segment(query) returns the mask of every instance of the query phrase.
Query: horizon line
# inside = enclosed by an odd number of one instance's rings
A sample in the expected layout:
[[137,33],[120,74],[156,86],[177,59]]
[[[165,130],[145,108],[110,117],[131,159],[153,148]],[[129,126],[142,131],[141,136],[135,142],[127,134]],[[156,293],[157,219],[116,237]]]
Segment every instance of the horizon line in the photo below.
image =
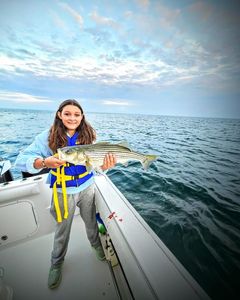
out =
[[[86,111],[87,115],[88,113],[93,114],[110,114],[129,115],[143,115],[148,116],[167,117],[174,117],[191,118],[195,118],[214,119],[225,119],[236,120],[240,120],[240,117],[212,116],[202,116],[182,115],[177,115],[161,114],[141,113],[121,112],[102,112]],[[0,110],[5,110],[3,109],[10,110],[24,110],[32,111],[51,112],[56,112],[56,110],[43,109],[31,108],[19,108],[1,107],[0,105]]]

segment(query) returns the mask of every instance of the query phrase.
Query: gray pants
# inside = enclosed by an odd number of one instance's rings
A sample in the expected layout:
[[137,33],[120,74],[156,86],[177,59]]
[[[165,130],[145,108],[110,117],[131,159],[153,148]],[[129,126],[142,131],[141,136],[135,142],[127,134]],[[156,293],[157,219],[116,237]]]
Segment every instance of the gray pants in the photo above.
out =
[[[64,211],[63,206],[63,200],[62,193],[58,193],[58,198],[62,216],[63,220],[61,223],[57,223],[55,232],[53,249],[52,253],[51,260],[52,265],[56,265],[63,262],[66,254],[68,245],[73,218],[76,206],[78,206],[80,210],[80,214],[85,224],[86,232],[91,246],[95,247],[100,245],[100,240],[98,232],[98,228],[96,220],[95,193],[94,188],[94,184],[93,184],[87,188],[79,193],[75,194],[71,194],[67,195],[68,203],[68,210],[69,214],[67,219],[63,218]],[[56,214],[53,201],[52,202],[50,211],[56,221]]]

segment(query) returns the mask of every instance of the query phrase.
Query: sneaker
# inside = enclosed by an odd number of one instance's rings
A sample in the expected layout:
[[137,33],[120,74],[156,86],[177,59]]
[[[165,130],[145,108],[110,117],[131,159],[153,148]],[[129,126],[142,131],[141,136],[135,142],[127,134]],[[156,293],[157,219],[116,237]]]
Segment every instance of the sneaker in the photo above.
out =
[[94,251],[95,249],[96,256],[98,259],[102,261],[106,259],[104,251],[102,247],[102,245],[100,245],[96,247],[93,247]]
[[50,267],[48,281],[48,287],[51,289],[57,288],[60,284],[62,277],[62,262],[61,264],[55,265],[53,265]]

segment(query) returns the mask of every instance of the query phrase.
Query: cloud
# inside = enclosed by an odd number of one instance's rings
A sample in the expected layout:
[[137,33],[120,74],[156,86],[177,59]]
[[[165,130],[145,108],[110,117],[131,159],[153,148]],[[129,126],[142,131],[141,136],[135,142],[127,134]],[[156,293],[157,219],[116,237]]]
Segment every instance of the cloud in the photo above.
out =
[[63,9],[69,13],[70,13],[70,14],[80,26],[80,28],[83,28],[84,22],[83,17],[75,10],[69,5],[65,3],[61,2],[59,4]]
[[103,105],[112,106],[131,106],[134,104],[130,102],[125,100],[119,100],[114,99],[112,100],[103,100],[102,103]]
[[48,103],[53,102],[53,101],[45,97],[36,96],[28,94],[16,92],[2,91],[0,91],[0,101],[4,102],[8,102],[23,103]]
[[230,57],[235,56],[239,53],[239,44],[240,32],[238,29],[240,25],[239,10],[236,5],[233,5],[233,3],[224,3],[224,1],[220,1],[219,3],[213,3],[215,2],[208,3],[205,1],[198,1],[186,7],[185,14],[185,22],[189,23],[190,22],[194,24],[189,30],[194,35],[199,38],[204,45],[210,50],[214,51],[218,51],[224,53]]
[[91,19],[98,25],[101,25],[109,27],[113,29],[120,29],[120,24],[112,19],[113,18],[109,18],[101,16],[96,12],[98,11],[93,11],[90,15]]
[[193,13],[197,15],[201,18],[202,21],[207,21],[210,17],[212,14],[214,10],[213,6],[209,3],[201,1],[198,1],[194,3],[190,5],[189,5],[188,9],[191,14]]
[[126,18],[132,18],[133,16],[133,12],[129,10],[125,12],[124,15]]
[[54,23],[56,27],[60,29],[60,30],[65,32],[69,37],[74,37],[75,35],[75,33],[71,30],[70,29],[66,23],[56,12],[52,11],[50,11],[50,16],[51,14]]
[[[36,57],[34,59],[30,57],[23,60],[2,55],[0,58],[0,63],[2,71],[11,76],[23,76],[29,74],[46,79],[49,78],[63,79],[96,83],[108,86],[149,86],[159,88],[166,86],[191,82],[191,78],[195,80],[199,77],[204,76],[206,77],[215,75],[217,80],[223,80],[219,75],[220,72],[226,76],[230,71],[232,66],[229,62],[224,64],[219,57],[213,58],[203,51],[199,45],[189,41],[190,53],[185,49],[179,49],[179,53],[176,57],[172,64],[166,56],[164,60],[159,57],[149,57],[148,61],[143,60],[134,60],[123,58],[120,55],[117,60],[110,56],[100,56],[100,59],[96,57],[90,56],[68,58],[64,59],[66,60]],[[180,57],[182,52],[182,56],[181,63],[176,60]]]
[[151,7],[151,13],[147,14],[141,11],[135,13],[127,11],[125,14],[125,16],[132,20],[136,24],[135,27],[139,29],[141,33],[142,38],[146,33],[148,36],[159,40],[167,34],[172,33],[171,30],[175,30],[177,27],[176,23],[181,15],[181,9],[172,9],[158,1],[155,2],[152,2]]
[[172,9],[164,5],[159,2],[156,3],[154,8],[157,14],[159,14],[160,18],[159,18],[161,26],[166,27],[168,27],[175,24],[176,21],[179,17],[181,13],[181,10],[179,9]]
[[98,46],[106,46],[109,48],[114,48],[115,44],[115,43],[111,38],[112,36],[110,32],[101,28],[87,28],[83,31],[85,31],[87,35],[88,34],[90,35],[94,42],[95,44],[96,42]]
[[148,0],[135,0],[135,1],[140,7],[144,8],[148,8],[150,4],[150,1]]
[[16,53],[17,52],[23,56],[31,56],[31,57],[36,55],[36,54],[25,49],[18,48],[20,49],[16,49]]

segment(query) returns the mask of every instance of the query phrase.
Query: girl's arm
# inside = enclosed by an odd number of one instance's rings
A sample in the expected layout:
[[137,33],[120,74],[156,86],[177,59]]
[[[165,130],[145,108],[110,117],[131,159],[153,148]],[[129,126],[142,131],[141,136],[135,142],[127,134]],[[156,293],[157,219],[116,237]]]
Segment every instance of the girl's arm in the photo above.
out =
[[38,158],[34,161],[33,165],[35,169],[50,168],[57,168],[65,164],[67,162],[62,160],[61,160],[54,156],[50,156],[46,158]]
[[15,162],[15,167],[20,169],[21,171],[28,172],[32,174],[38,173],[43,166],[38,165],[36,169],[34,163],[38,158],[39,160],[53,155],[52,151],[51,150],[48,146],[48,138],[49,130],[47,130],[37,135],[32,144],[27,147],[27,148],[20,152]]

